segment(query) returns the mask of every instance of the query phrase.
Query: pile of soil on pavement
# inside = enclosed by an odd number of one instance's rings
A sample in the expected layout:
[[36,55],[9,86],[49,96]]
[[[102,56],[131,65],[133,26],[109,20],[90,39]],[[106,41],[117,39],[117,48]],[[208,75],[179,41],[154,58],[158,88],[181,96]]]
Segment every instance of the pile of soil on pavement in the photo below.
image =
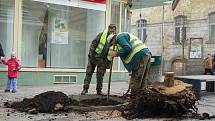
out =
[[116,105],[121,104],[121,103],[114,100],[109,99],[109,100],[108,102],[106,98],[97,98],[95,99],[89,99],[80,101],[81,104],[85,106],[103,106]]
[[79,103],[74,100],[71,100],[67,95],[61,92],[48,91],[35,96],[36,97],[30,98],[32,99],[25,98],[20,102],[6,103],[5,104],[6,107],[13,108],[23,112],[36,113],[40,112],[42,113],[53,112],[61,110],[64,110],[64,107],[71,104],[72,103],[77,105]]
[[181,117],[181,116],[190,112],[196,113],[198,109],[196,108],[195,104],[198,99],[196,97],[189,85],[187,88],[187,85],[180,82],[177,86],[169,88],[167,87],[162,86],[152,85],[147,88],[140,90],[136,91],[135,94],[130,96],[129,104],[124,107],[123,108],[122,112],[122,116],[127,119],[139,118],[160,117]]
[[69,106],[81,106],[85,107],[92,106],[103,106],[116,105],[121,103],[111,99],[107,102],[107,98],[103,98],[87,99],[79,101],[76,100],[68,97],[67,95],[61,92],[48,91],[35,96],[32,98],[25,98],[20,102],[6,102],[5,105],[6,107],[15,109],[23,112],[27,112],[32,114],[43,113],[52,113],[58,111],[67,111],[69,110]]

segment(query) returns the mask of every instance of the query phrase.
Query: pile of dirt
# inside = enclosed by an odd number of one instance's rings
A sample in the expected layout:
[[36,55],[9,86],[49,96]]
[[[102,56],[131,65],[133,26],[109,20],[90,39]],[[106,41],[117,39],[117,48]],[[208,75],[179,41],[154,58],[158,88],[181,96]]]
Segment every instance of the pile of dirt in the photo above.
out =
[[121,103],[114,100],[109,99],[109,100],[108,102],[106,98],[96,98],[94,99],[89,99],[80,101],[81,104],[85,106],[103,106],[116,105],[121,104]]
[[[122,112],[122,116],[125,118],[130,119],[136,118],[157,117],[179,117],[190,112],[197,112],[198,109],[196,108],[195,104],[198,99],[196,97],[190,86],[186,86],[188,85],[181,83],[176,85],[176,87],[165,87],[169,89],[167,89],[163,86],[156,85],[152,85],[145,89],[136,91],[135,94],[130,96],[130,100],[128,105],[123,108]],[[186,87],[181,90],[182,88],[175,88],[178,87],[180,86],[178,85],[182,85]],[[173,92],[168,90],[170,90],[175,89],[175,93],[171,93]],[[180,90],[181,91],[178,91],[176,90]]]
[[74,104],[78,104],[79,103],[74,100],[71,100],[67,95],[61,92],[49,91],[48,91],[35,96],[35,97],[28,99],[29,98],[24,98],[23,101],[20,102],[6,103],[5,104],[6,107],[13,108],[23,112],[28,112],[34,114],[39,112],[43,113],[59,111],[60,110],[64,110],[64,107],[71,104],[72,103]]
[[93,106],[102,106],[117,105],[121,103],[117,101],[110,99],[107,103],[107,98],[106,98],[85,99],[80,101],[74,99],[76,98],[71,98],[69,97],[65,94],[61,92],[48,91],[37,95],[32,98],[24,98],[22,101],[18,102],[6,102],[5,105],[6,107],[15,109],[23,112],[27,112],[31,114],[44,113],[52,113],[58,111],[68,111],[70,110],[70,106],[80,106],[84,107]]

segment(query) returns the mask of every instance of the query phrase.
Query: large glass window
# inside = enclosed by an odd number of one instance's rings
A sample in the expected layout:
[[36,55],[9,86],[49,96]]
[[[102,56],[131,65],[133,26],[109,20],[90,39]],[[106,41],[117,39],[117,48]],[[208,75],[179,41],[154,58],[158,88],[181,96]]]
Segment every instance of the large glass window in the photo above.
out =
[[42,68],[44,67],[67,68],[85,68],[87,61],[87,55],[89,50],[89,46],[93,38],[100,32],[104,29],[105,25],[105,13],[102,11],[73,7],[59,5],[55,4],[51,4],[27,0],[23,0],[23,5],[22,42],[22,56],[21,54],[22,62],[23,67],[38,67]]
[[181,43],[183,39],[184,41],[186,38],[186,31],[187,21],[187,17],[183,15],[178,15],[180,16],[176,16],[175,19],[175,42],[177,43]]
[[147,21],[145,19],[141,19],[137,21],[136,24],[137,28],[138,38],[144,42],[145,41],[147,36],[146,33],[146,27]]
[[[111,0],[111,19],[110,23],[116,24],[117,28],[117,33],[120,32],[129,32],[129,27],[130,23],[128,22],[130,22],[128,18],[129,18],[128,14],[128,10],[127,6],[128,7],[125,2],[117,0]],[[116,70],[125,70],[125,69],[120,59],[121,58],[117,58],[115,59],[114,60],[113,65],[113,69]]]
[[215,12],[214,12],[210,14],[209,15],[209,41],[211,42],[215,42]]
[[14,15],[15,1],[13,0],[0,0],[0,42],[3,48],[6,58],[8,58],[9,57],[11,52],[12,52],[13,44],[13,31]]
[[120,2],[116,1],[111,1],[111,22],[112,24],[116,24],[117,28],[117,34],[119,31],[120,26],[119,28],[120,24],[119,26],[120,23]]

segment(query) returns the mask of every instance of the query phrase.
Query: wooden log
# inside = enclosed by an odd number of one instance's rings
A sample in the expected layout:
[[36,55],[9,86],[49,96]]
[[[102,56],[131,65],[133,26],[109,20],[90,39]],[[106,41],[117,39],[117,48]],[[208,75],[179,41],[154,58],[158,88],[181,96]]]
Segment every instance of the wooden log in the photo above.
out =
[[164,85],[165,86],[170,87],[174,86],[174,72],[165,72]]

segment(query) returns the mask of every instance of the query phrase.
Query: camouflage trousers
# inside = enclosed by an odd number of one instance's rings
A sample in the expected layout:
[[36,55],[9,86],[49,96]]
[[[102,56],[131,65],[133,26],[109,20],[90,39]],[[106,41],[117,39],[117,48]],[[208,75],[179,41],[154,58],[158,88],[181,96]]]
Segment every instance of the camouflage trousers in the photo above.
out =
[[97,67],[96,77],[97,79],[97,84],[96,89],[97,91],[101,91],[103,86],[103,78],[106,71],[106,67],[105,63],[99,63],[94,60],[89,59],[86,71],[86,75],[84,80],[84,84],[83,88],[87,90],[89,89],[89,87],[91,80],[93,74],[96,67]]
[[150,65],[151,55],[147,53],[146,54],[145,53],[139,61],[137,61],[137,62],[132,70],[131,78],[130,80],[130,84],[131,92],[133,92],[139,89],[141,89],[145,87],[146,85],[147,87],[148,79],[148,74],[150,67]]

